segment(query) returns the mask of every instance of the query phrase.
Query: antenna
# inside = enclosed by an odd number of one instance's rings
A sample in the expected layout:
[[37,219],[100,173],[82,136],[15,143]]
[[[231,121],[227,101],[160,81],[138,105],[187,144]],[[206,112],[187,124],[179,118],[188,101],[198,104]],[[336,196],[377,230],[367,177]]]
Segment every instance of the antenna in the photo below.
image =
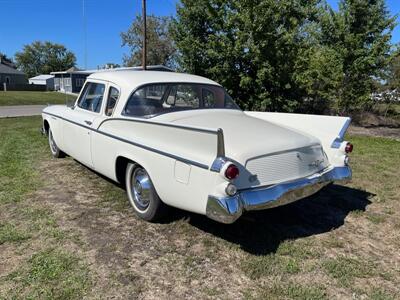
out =
[[85,0],[82,0],[82,10],[83,22],[84,40],[84,62],[85,70],[87,70],[87,22],[86,17],[85,4]]
[[142,66],[143,70],[146,70],[147,66],[147,38],[146,11],[146,0],[142,0],[142,9],[143,27],[143,39],[142,58]]

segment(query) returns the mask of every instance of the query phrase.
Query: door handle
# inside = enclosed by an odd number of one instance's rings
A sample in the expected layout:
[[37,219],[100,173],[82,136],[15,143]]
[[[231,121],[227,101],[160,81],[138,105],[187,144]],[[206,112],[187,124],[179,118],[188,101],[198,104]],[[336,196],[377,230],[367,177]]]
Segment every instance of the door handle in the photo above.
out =
[[90,125],[88,126],[92,125],[92,122],[87,120],[83,121],[88,125]]

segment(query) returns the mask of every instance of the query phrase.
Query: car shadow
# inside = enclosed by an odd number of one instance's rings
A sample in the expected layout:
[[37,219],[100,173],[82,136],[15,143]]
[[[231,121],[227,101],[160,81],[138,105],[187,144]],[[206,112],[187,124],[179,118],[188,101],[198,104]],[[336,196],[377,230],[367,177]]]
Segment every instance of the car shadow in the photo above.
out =
[[[189,224],[205,232],[212,234],[229,242],[238,245],[245,251],[252,254],[263,255],[275,252],[282,242],[328,232],[343,225],[346,217],[351,211],[365,211],[367,206],[371,203],[369,199],[375,195],[366,191],[346,186],[331,184],[314,195],[284,206],[258,211],[247,212],[234,223],[229,225],[216,222],[202,215],[192,213],[178,209],[171,208],[166,218],[157,223],[168,224],[183,219],[188,220]],[[78,162],[81,166],[120,188],[124,189],[123,185],[117,183]]]
[[285,206],[259,211],[249,212],[244,215],[234,223],[230,225],[226,225],[218,223],[199,215],[190,214],[189,223],[203,231],[210,233],[232,243],[239,245],[247,253],[262,255],[275,252],[281,243],[286,240],[296,239],[310,236],[330,231],[343,225],[346,217],[351,211],[364,211],[370,203],[369,198],[374,195],[365,191],[344,186],[336,185],[332,184],[315,195]]

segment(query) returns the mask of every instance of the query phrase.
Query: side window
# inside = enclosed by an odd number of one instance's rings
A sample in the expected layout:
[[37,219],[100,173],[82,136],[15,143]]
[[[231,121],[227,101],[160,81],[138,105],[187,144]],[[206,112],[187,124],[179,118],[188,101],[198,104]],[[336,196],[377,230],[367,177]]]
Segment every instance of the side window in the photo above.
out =
[[114,109],[119,97],[119,92],[116,88],[112,87],[110,87],[107,100],[105,115],[110,116],[113,114]]
[[102,102],[105,89],[105,85],[103,84],[88,82],[85,86],[80,99],[77,106],[83,109],[95,112],[100,112]]

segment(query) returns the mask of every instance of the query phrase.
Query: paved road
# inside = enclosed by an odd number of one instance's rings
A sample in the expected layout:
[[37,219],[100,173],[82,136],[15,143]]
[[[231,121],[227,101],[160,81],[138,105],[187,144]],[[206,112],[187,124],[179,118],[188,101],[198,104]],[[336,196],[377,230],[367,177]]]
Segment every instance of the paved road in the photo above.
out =
[[0,106],[0,118],[12,117],[31,116],[41,115],[42,110],[47,106],[45,105],[20,105],[18,106]]

